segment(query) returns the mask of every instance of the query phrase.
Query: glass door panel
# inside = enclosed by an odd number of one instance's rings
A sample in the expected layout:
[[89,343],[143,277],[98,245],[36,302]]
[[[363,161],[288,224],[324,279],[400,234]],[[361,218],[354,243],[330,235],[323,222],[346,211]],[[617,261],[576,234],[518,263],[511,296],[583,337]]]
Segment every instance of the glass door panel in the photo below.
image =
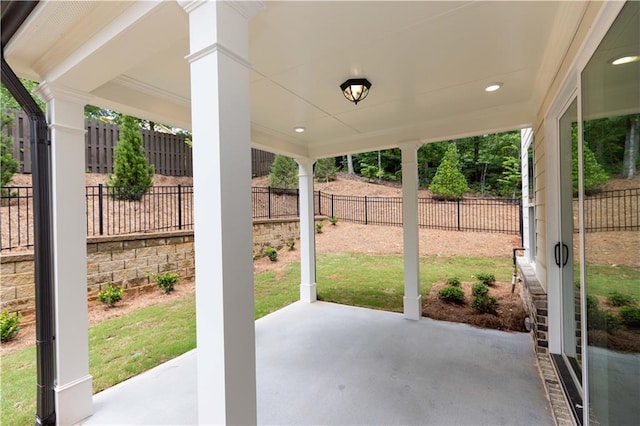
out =
[[577,172],[578,159],[577,138],[577,102],[574,98],[559,121],[560,173],[560,241],[555,245],[554,258],[556,265],[561,271],[560,276],[562,319],[563,328],[562,341],[562,357],[572,373],[572,377],[577,388],[581,390],[581,312],[579,278],[579,256],[577,256],[579,239],[577,234],[578,226],[577,202],[574,198],[578,191]]
[[585,229],[585,255],[584,283],[586,290],[586,352],[588,399],[588,414],[584,418],[592,424],[631,425],[640,423],[640,325],[632,318],[640,319],[640,155],[640,60],[640,2],[628,1],[582,72],[582,112],[583,128],[582,161],[584,194],[582,198]]

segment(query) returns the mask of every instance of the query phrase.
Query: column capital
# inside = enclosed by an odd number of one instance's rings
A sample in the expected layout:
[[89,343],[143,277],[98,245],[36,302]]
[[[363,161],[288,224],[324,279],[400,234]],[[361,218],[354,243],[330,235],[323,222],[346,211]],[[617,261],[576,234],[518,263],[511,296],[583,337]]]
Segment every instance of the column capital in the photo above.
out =
[[[226,4],[237,12],[247,20],[249,20],[255,16],[259,12],[265,8],[264,2],[258,0],[244,1],[230,0],[223,2]],[[178,3],[187,13],[191,13],[199,7],[207,3],[207,0],[179,0]]]
[[43,101],[48,102],[54,99],[58,99],[83,105],[83,106],[90,102],[92,97],[89,93],[83,92],[52,83],[45,80],[38,85],[35,92]]
[[410,150],[412,149],[417,151],[417,149],[419,149],[422,144],[418,141],[409,141],[407,142],[403,142],[398,144],[398,147],[402,150],[400,151]]
[[305,157],[295,157],[294,159],[299,166],[299,175],[300,177],[304,176],[313,175],[313,166],[316,161],[316,159]]

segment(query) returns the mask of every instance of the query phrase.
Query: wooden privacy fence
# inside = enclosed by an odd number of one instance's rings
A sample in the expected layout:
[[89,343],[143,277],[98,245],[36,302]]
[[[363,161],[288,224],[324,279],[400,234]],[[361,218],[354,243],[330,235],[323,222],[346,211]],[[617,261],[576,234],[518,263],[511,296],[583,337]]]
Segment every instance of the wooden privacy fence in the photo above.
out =
[[[192,150],[185,140],[185,136],[143,129],[141,132],[146,154],[150,162],[155,168],[155,173],[170,176],[192,176]],[[105,174],[113,172],[113,162],[114,150],[119,138],[119,130],[117,125],[94,120],[85,120],[85,154],[86,168],[88,172]],[[22,110],[10,110],[6,112],[15,116],[12,124],[5,132],[13,138],[13,155],[20,163],[19,171],[23,173],[31,173],[30,123],[27,115]],[[263,176],[268,174],[275,154],[255,149],[251,149],[252,176]]]

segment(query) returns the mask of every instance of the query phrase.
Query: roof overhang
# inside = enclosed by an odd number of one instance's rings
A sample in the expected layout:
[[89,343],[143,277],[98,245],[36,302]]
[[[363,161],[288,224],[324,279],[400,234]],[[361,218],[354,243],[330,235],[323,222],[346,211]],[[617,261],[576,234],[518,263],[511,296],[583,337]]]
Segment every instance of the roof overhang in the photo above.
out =
[[[322,157],[394,147],[405,141],[428,142],[525,127],[533,124],[541,102],[586,11],[586,2],[270,2],[250,23],[251,99],[252,142],[255,147],[294,156]],[[5,48],[6,58],[20,76],[39,81],[46,80],[90,95],[93,104],[179,127],[190,128],[190,97],[188,17],[175,1],[112,2],[91,1],[41,2]],[[366,77],[373,83],[369,96],[356,106],[344,98],[338,86],[349,77]],[[504,83],[499,92],[484,92],[485,85],[497,81]],[[307,130],[299,135],[293,129],[301,125]]]

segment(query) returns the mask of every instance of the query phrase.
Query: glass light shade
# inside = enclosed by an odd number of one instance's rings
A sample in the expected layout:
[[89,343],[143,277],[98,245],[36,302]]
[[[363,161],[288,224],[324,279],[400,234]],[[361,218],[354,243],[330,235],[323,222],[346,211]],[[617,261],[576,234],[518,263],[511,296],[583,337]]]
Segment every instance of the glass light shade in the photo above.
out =
[[366,98],[369,92],[371,84],[367,79],[349,79],[340,86],[344,96],[350,101],[356,104]]

